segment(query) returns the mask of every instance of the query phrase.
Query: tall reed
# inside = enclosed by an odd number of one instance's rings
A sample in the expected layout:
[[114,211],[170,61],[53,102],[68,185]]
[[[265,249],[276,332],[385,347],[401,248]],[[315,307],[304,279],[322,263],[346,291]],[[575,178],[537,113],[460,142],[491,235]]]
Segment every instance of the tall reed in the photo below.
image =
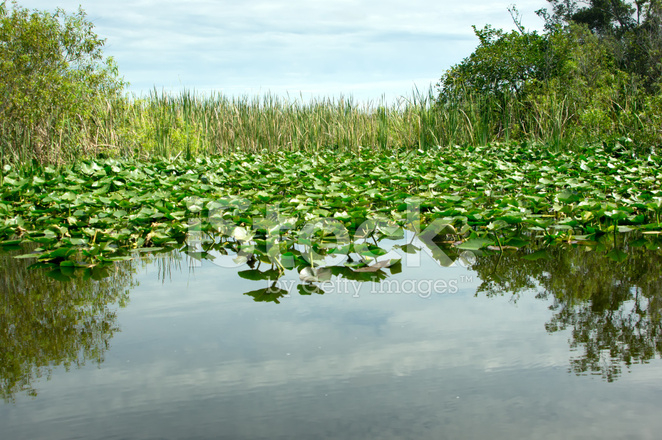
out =
[[[358,150],[359,146],[382,150],[419,149],[449,145],[482,145],[498,141],[531,140],[563,148],[590,140],[580,124],[582,108],[564,96],[548,95],[527,102],[508,95],[498,97],[466,93],[440,100],[431,89],[424,93],[416,89],[409,97],[403,97],[393,102],[359,102],[349,97],[305,100],[301,97],[290,99],[269,95],[258,97],[228,97],[218,93],[203,95],[190,91],[175,94],[153,91],[144,97],[128,96],[100,102],[92,116],[51,127],[17,127],[0,120],[0,157],[3,162],[23,162],[35,159],[41,162],[66,162],[94,155],[123,156],[192,156],[240,151],[251,152],[282,150],[312,152],[322,149]],[[617,110],[608,116],[613,119],[613,132],[651,131],[639,115],[641,106],[647,105],[650,113],[662,106],[662,100],[640,103],[628,96],[612,106]],[[607,136],[609,132],[599,131],[596,136]]]

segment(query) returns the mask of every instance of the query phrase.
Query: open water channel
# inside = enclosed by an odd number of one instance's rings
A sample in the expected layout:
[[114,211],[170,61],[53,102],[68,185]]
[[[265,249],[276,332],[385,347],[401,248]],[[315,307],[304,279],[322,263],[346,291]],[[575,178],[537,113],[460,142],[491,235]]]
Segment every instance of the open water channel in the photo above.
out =
[[264,280],[244,262],[230,268],[226,257],[200,263],[178,252],[150,255],[117,264],[101,280],[75,278],[67,282],[55,281],[42,270],[28,270],[29,261],[14,259],[5,252],[0,263],[0,381],[4,403],[0,403],[1,439],[533,439],[658,439],[662,428],[662,319],[662,254],[644,249],[633,250],[625,262],[612,261],[602,253],[570,248],[553,250],[543,258],[524,260],[519,252],[466,255],[446,268],[425,252],[403,255],[403,264],[350,279],[338,272],[325,282],[305,283],[294,269],[275,282]]

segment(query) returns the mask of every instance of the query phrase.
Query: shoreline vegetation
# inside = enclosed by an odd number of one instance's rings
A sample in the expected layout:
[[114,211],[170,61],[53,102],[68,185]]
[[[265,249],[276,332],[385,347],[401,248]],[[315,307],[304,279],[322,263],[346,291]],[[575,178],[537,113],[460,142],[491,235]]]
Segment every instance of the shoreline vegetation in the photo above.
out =
[[[255,240],[296,240],[304,225],[321,221],[318,236],[309,246],[320,246],[327,233],[323,218],[335,219],[351,233],[368,220],[387,230],[405,227],[411,204],[421,208],[421,226],[441,221],[458,247],[477,251],[491,247],[519,249],[541,237],[546,245],[568,243],[603,250],[619,261],[626,257],[618,233],[643,233],[638,245],[658,249],[662,192],[658,147],[662,138],[662,93],[660,87],[662,48],[662,1],[611,2],[612,11],[605,17],[596,1],[581,9],[575,2],[549,0],[553,11],[539,10],[546,23],[545,33],[529,32],[522,25],[516,8],[510,10],[517,29],[508,33],[488,26],[474,31],[481,42],[474,53],[446,72],[435,87],[390,105],[358,103],[351,99],[288,100],[273,96],[229,98],[219,94],[203,96],[189,90],[175,96],[153,90],[147,97],[127,96],[115,61],[102,55],[103,40],[96,36],[82,9],[78,13],[30,11],[15,3],[0,2],[3,43],[0,47],[0,153],[0,247],[40,243],[30,258],[38,258],[40,267],[87,268],[128,258],[129,250],[184,243],[193,220],[201,218],[203,232],[223,235],[233,243]],[[268,217],[268,206],[277,206],[276,235],[261,229],[256,219]],[[245,213],[235,205],[241,199],[253,207]],[[278,255],[262,255],[282,270]],[[208,220],[216,215],[222,219],[221,229]]]
[[572,151],[588,144],[625,140],[637,154],[649,155],[662,140],[662,1],[611,2],[607,9],[596,0],[583,7],[572,1],[548,0],[552,10],[541,9],[538,14],[545,22],[545,32],[526,31],[516,8],[509,9],[517,30],[508,32],[488,26],[473,29],[480,43],[472,54],[443,74],[436,86],[426,91],[416,90],[394,103],[358,102],[349,97],[334,99],[289,99],[272,95],[229,97],[216,93],[204,95],[188,90],[173,95],[155,90],[142,97],[124,93],[126,84],[114,60],[101,53],[105,41],[96,35],[82,8],[75,13],[31,11],[14,2],[0,2],[1,39],[0,50],[0,158],[3,163],[62,164],[95,157],[136,158],[218,155],[236,152],[350,150],[362,147],[380,151],[424,149],[453,146],[479,146],[497,143],[532,143],[558,151]]
[[[260,288],[243,293],[256,301],[277,303],[290,292],[277,284],[290,270],[298,273],[300,295],[325,294],[323,283],[333,280],[374,283],[398,274],[425,251],[442,266],[464,264],[482,280],[475,295],[518,297],[535,289],[539,298],[551,301],[552,319],[544,326],[548,332],[572,331],[570,371],[616,380],[624,367],[659,358],[662,306],[660,297],[662,250],[662,109],[662,1],[598,2],[550,1],[551,11],[541,10],[547,29],[541,34],[524,30],[516,10],[511,11],[517,30],[474,29],[481,42],[475,52],[444,74],[434,90],[418,91],[390,105],[357,102],[350,98],[312,100],[196,94],[193,90],[171,95],[154,90],[146,96],[129,96],[114,61],[102,55],[103,40],[96,36],[82,9],[75,13],[34,11],[0,0],[0,289],[5,291],[0,333],[0,396],[8,402],[24,391],[36,397],[35,380],[60,365],[100,364],[119,325],[110,304],[127,305],[139,266],[156,260],[162,283],[186,259],[190,269],[203,261],[239,270],[237,276]],[[443,276],[432,272],[429,279],[444,282]]]
[[[662,96],[659,115],[652,110],[635,114],[634,109],[648,108],[656,97],[625,96],[622,105],[612,104],[618,109],[601,122],[605,127],[594,126],[590,131],[578,121],[582,115],[577,103],[565,98],[548,97],[544,105],[522,102],[514,96],[496,98],[474,93],[463,94],[459,100],[441,101],[431,88],[426,92],[413,90],[410,97],[402,97],[392,104],[356,101],[352,98],[287,99],[275,95],[230,97],[217,93],[204,95],[189,91],[171,93],[152,91],[145,97],[119,96],[99,102],[88,120],[79,119],[78,124],[46,122],[41,131],[50,134],[39,137],[38,130],[22,132],[5,120],[0,121],[1,132],[17,134],[17,138],[2,143],[2,163],[30,163],[33,159],[42,164],[58,165],[98,157],[130,158],[214,156],[237,152],[257,153],[280,151],[299,151],[311,154],[326,150],[357,150],[366,148],[378,151],[412,150],[456,146],[468,147],[504,143],[520,143],[535,144],[558,152],[580,150],[591,144],[621,143],[638,155],[655,154],[658,143],[653,141],[662,130]],[[643,118],[656,119],[644,124]]]
[[[223,155],[236,152],[258,153],[280,151],[299,151],[311,154],[326,150],[344,150],[357,151],[363,147],[377,151],[414,150],[453,146],[481,146],[499,143],[530,143],[559,152],[583,148],[587,145],[619,142],[640,155],[654,153],[656,144],[643,144],[638,141],[649,129],[609,131],[608,135],[597,129],[594,135],[570,123],[578,114],[567,99],[547,103],[552,110],[539,109],[535,111],[512,97],[499,106],[507,108],[507,112],[500,113],[483,110],[496,104],[488,98],[477,94],[466,94],[460,102],[439,103],[431,88],[426,94],[414,90],[410,98],[402,97],[392,105],[380,105],[370,102],[356,102],[352,98],[292,100],[271,95],[248,97],[227,97],[220,94],[197,95],[192,90],[176,94],[153,91],[146,97],[119,97],[102,102],[92,118],[79,125],[68,125],[55,131],[51,139],[35,139],[30,133],[12,145],[3,142],[3,163],[30,163],[32,159],[45,164],[60,164],[98,157],[132,158],[171,157],[190,158],[207,155]],[[642,122],[631,114],[614,114],[610,124],[624,126],[627,118],[639,126]],[[638,107],[638,102],[628,102],[626,108]],[[11,131],[4,122],[0,122],[5,133]]]

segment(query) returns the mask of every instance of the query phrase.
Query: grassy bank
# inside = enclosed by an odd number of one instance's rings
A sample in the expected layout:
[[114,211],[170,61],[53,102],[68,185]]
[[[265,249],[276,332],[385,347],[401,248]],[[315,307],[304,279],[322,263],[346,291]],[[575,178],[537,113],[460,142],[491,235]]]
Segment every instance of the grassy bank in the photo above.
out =
[[506,31],[487,26],[473,29],[480,42],[472,54],[443,73],[435,89],[413,93],[393,102],[359,102],[351,98],[283,98],[272,95],[231,97],[216,93],[204,94],[189,91],[173,94],[155,91],[143,96],[125,96],[126,84],[113,58],[102,55],[105,40],[97,36],[83,10],[73,13],[32,10],[0,1],[0,165],[32,162],[62,165],[88,158],[186,158],[256,152],[288,152],[357,151],[361,148],[384,152],[423,150],[459,145],[466,148],[506,142],[537,144],[557,152],[578,152],[589,143],[623,144],[644,157],[662,143],[662,89],[660,60],[662,7],[619,1],[619,24],[608,14],[598,28],[583,13],[605,13],[592,5],[587,11],[574,4],[560,9],[537,11],[546,24],[544,32],[527,31],[516,8],[508,9],[518,30]]
[[456,145],[473,146],[514,140],[541,143],[558,151],[572,150],[586,143],[631,136],[639,151],[647,153],[655,140],[656,121],[647,121],[637,117],[637,110],[650,104],[627,98],[610,114],[604,114],[593,123],[576,103],[566,97],[552,97],[534,102],[524,102],[509,98],[464,94],[461,99],[439,101],[431,90],[427,93],[416,92],[388,105],[358,102],[350,98],[330,99],[285,99],[272,96],[231,98],[216,93],[205,97],[189,91],[174,95],[154,92],[145,97],[125,97],[99,101],[95,111],[88,117],[62,122],[41,122],[39,127],[12,126],[6,121],[0,121],[2,163],[30,162],[33,158],[42,163],[66,163],[82,158],[100,157],[190,157],[238,152],[286,151],[317,152],[327,149],[349,151],[364,147],[382,151],[424,149]]

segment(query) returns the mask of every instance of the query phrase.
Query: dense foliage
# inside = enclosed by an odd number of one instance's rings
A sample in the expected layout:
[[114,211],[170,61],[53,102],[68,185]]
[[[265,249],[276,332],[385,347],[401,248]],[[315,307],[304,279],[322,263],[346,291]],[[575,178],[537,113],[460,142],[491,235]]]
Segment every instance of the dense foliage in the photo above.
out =
[[74,14],[68,14],[60,9],[53,13],[29,10],[20,6],[15,2],[9,5],[4,0],[0,5],[0,149],[3,160],[29,159],[33,157],[45,160],[56,160],[63,149],[72,148],[81,153],[93,146],[97,130],[94,118],[99,116],[100,108],[106,105],[105,100],[115,96],[122,90],[123,84],[113,60],[102,56],[103,41],[94,33],[92,24],[81,10]]
[[[237,153],[220,157],[191,160],[116,161],[112,160],[84,162],[58,170],[51,168],[6,167],[0,188],[0,247],[35,242],[42,246],[34,258],[66,266],[92,267],[98,263],[126,259],[131,249],[158,246],[177,246],[191,240],[194,232],[225,236],[228,246],[248,246],[256,238],[273,251],[263,251],[263,257],[277,265],[289,246],[309,242],[310,228],[321,228],[321,232],[355,236],[368,221],[387,230],[410,229],[420,231],[420,225],[435,225],[424,233],[432,236],[449,232],[460,249],[525,247],[533,234],[551,243],[570,240],[591,245],[604,235],[616,237],[623,232],[639,231],[653,240],[659,235],[662,195],[659,157],[636,158],[624,145],[615,144],[606,149],[598,145],[573,154],[554,153],[536,146],[507,144],[472,148],[455,147],[426,151],[400,151],[395,155],[364,149],[357,153],[330,151],[314,155],[280,152],[256,154]],[[614,246],[613,258],[625,259],[623,251]],[[656,249],[659,243],[652,241],[649,246]]]
[[475,114],[483,126],[485,140],[504,138],[539,139],[566,146],[585,142],[628,136],[644,151],[659,144],[662,139],[661,119],[662,99],[660,88],[662,49],[662,3],[656,0],[632,2],[599,0],[586,2],[582,8],[573,0],[550,0],[552,10],[539,10],[539,15],[545,19],[545,33],[525,30],[515,9],[511,10],[517,30],[506,32],[488,27],[475,30],[480,42],[474,53],[445,73],[438,86],[440,91],[437,104],[441,111],[456,109],[467,114]]

